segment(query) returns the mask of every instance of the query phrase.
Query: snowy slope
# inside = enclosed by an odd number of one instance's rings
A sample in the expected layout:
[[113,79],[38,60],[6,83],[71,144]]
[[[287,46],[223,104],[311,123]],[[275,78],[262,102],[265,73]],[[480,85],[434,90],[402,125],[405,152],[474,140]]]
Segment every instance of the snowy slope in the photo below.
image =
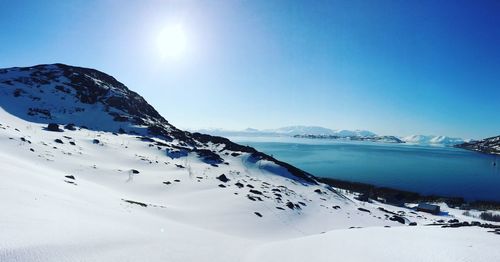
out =
[[445,136],[420,135],[412,135],[410,136],[402,137],[401,140],[411,144],[435,145],[454,146],[452,145],[460,144],[465,142],[465,140],[461,138],[457,138]]
[[463,143],[455,145],[457,147],[481,152],[485,153],[494,154],[500,155],[500,136],[496,136],[477,141],[470,141]]
[[[243,147],[220,138],[188,133],[179,130],[151,111],[141,111],[148,105],[134,93],[128,93],[100,76],[95,74],[96,90],[102,94],[81,100],[74,89],[62,94],[55,91],[54,79],[38,84],[28,75],[40,71],[58,75],[61,65],[50,65],[32,69],[11,69],[0,72],[0,199],[0,261],[250,261],[281,260],[301,261],[307,252],[313,260],[330,261],[332,255],[345,261],[358,261],[363,253],[388,261],[410,261],[418,250],[427,249],[435,252],[419,254],[420,261],[490,261],[500,257],[497,237],[490,229],[475,227],[452,229],[423,225],[454,218],[464,221],[478,220],[462,215],[462,211],[449,208],[442,204],[443,214],[436,216],[414,211],[406,207],[396,207],[377,202],[369,203],[356,200],[356,195],[315,182],[314,178],[288,165],[249,148]],[[139,98],[136,110],[128,102],[118,107],[106,103],[106,99],[125,92],[126,101]],[[74,130],[47,131],[47,122],[69,123],[76,123]],[[57,83],[66,88],[73,88],[61,75]],[[30,115],[30,108],[38,108],[46,113]],[[115,112],[129,120],[115,122]],[[398,243],[388,251],[383,244],[390,242]],[[68,67],[86,75],[90,70]],[[410,245],[403,239],[412,239],[418,245]],[[70,111],[76,107],[83,107],[84,111]],[[408,222],[416,222],[418,226],[408,227]]]

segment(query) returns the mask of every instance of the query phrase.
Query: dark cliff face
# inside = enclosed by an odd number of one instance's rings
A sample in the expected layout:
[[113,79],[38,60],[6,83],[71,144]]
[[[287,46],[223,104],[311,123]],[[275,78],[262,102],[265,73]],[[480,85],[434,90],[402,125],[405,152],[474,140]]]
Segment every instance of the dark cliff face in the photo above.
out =
[[496,137],[492,137],[484,139],[483,140],[470,142],[457,145],[455,147],[471,150],[490,154],[500,154],[500,136],[494,136]]
[[[197,153],[200,157],[215,165],[223,162],[219,155],[224,150],[232,152],[249,153],[253,160],[266,160],[286,169],[291,175],[307,183],[316,183],[314,176],[252,148],[239,145],[225,138],[196,133],[192,133],[180,130],[173,126],[163,117],[142,97],[111,76],[97,70],[60,64],[51,65],[39,65],[31,67],[0,69],[0,106],[15,115],[26,120],[42,123],[74,124],[78,126],[84,126],[93,130],[135,134],[160,138],[170,142],[176,140],[175,147],[190,152]],[[207,150],[208,144],[221,145],[221,152]]]
[[[92,104],[98,102],[100,102],[107,106],[121,110],[132,116],[132,120],[137,124],[143,124],[145,119],[153,120],[155,122],[166,124],[168,123],[152,106],[147,103],[145,99],[138,94],[130,90],[123,84],[111,76],[97,70],[78,67],[74,67],[61,64],[56,64],[62,71],[63,75],[70,80],[69,86],[75,89],[78,97],[82,103]],[[114,90],[106,87],[112,87],[116,90]],[[102,81],[99,83],[94,80]]]
[[104,131],[111,131],[126,130],[141,133],[150,129],[153,134],[164,135],[169,138],[168,134],[181,135],[180,131],[170,124],[142,97],[108,74],[93,69],[70,66],[62,64],[55,64],[51,65],[39,65],[31,67],[0,69],[0,91],[4,96],[10,94],[17,98],[14,105],[5,100],[2,106],[6,110],[12,112],[17,116],[27,120],[45,123],[53,121],[62,124],[71,121],[78,125]]

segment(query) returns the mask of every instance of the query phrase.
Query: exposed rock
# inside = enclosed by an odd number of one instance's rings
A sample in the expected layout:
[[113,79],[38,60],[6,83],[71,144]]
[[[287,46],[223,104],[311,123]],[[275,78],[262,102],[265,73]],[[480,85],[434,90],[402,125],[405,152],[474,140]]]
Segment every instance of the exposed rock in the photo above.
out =
[[75,125],[71,123],[66,125],[65,124],[64,129],[66,129],[71,131],[75,131],[76,129]]
[[252,189],[250,190],[249,191],[249,192],[257,195],[262,195],[262,192],[258,190]]
[[401,224],[405,224],[405,219],[402,217],[395,215],[393,215],[390,219],[391,221],[395,221],[401,223]]
[[221,174],[220,176],[216,177],[216,178],[222,182],[226,183],[227,182],[231,180],[229,179],[224,175],[226,174]]
[[147,207],[148,205],[146,204],[141,202],[129,200],[123,199],[122,200],[128,203],[138,205],[142,207]]
[[57,132],[61,132],[62,130],[60,129],[58,124],[54,123],[49,123],[47,126],[46,130],[49,131]]

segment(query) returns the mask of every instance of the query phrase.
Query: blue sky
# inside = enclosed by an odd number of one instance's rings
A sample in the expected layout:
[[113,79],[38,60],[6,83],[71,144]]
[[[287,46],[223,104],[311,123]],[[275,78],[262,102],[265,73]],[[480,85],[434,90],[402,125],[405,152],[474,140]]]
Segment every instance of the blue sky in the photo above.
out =
[[[416,133],[480,138],[500,134],[500,1],[214,1],[91,1],[1,1],[0,18],[0,67],[24,66],[57,62],[99,69],[113,76],[142,95],[172,123],[181,128],[223,127],[228,129],[259,128],[273,128],[290,125],[316,125],[337,129],[367,129],[382,134],[408,135]],[[187,41],[185,53],[176,59],[162,58],[157,43],[159,33],[171,24],[182,25]]]

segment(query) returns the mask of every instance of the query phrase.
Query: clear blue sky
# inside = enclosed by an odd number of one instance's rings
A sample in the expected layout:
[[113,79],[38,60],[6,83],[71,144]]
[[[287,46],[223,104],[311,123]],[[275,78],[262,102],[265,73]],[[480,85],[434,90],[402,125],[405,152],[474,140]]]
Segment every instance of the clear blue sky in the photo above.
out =
[[[182,128],[220,127],[229,129],[258,128],[272,128],[290,125],[318,125],[336,129],[367,129],[382,134],[408,135],[417,133],[479,138],[500,134],[500,1],[268,1],[235,1],[110,1],[106,0],[58,1],[14,1],[0,0],[0,67],[24,66],[57,62],[99,69],[112,75],[142,95],[172,123]],[[187,45],[185,53],[177,59],[162,59],[157,44],[158,33],[169,24],[180,24],[185,32]]]

